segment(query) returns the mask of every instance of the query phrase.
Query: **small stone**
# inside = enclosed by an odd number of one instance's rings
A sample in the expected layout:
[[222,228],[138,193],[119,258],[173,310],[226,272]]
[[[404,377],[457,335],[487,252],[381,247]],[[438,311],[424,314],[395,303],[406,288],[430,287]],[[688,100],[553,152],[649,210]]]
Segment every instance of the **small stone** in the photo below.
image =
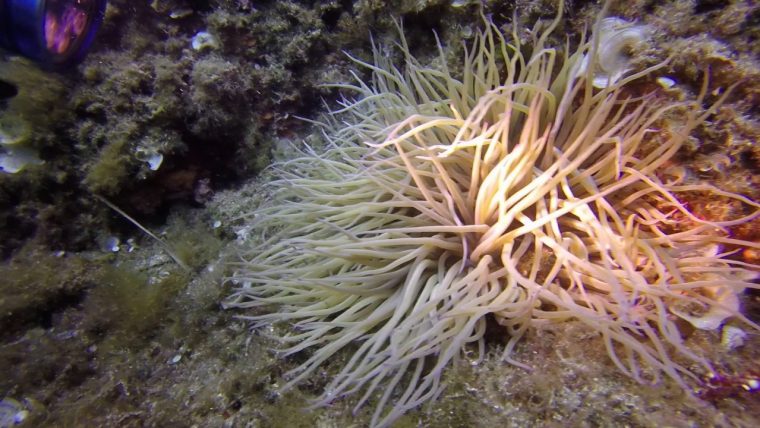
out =
[[674,86],[676,82],[672,78],[666,77],[660,77],[656,79],[657,83],[663,87],[664,88],[668,89]]
[[193,14],[193,10],[189,8],[185,8],[174,11],[172,11],[169,15],[170,18],[175,19],[181,19],[189,16]]

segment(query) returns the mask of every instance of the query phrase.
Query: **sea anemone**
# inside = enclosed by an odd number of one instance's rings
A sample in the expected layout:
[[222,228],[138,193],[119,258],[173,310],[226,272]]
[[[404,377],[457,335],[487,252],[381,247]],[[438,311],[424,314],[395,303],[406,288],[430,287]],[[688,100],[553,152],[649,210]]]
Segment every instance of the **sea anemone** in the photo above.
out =
[[[738,296],[751,282],[758,267],[730,258],[739,245],[759,249],[760,245],[731,238],[727,228],[760,216],[760,203],[705,185],[663,180],[657,172],[677,151],[692,130],[713,112],[699,108],[708,89],[707,79],[693,104],[672,102],[661,92],[645,94],[628,87],[665,64],[610,80],[602,89],[593,87],[599,38],[582,39],[574,52],[547,47],[548,36],[560,21],[559,15],[551,24],[537,23],[526,46],[488,21],[464,55],[461,76],[448,69],[442,46],[437,66],[425,66],[412,56],[402,34],[398,47],[405,63],[399,68],[375,45],[373,64],[351,58],[371,71],[371,80],[337,86],[354,95],[320,124],[324,132],[324,149],[304,148],[299,156],[270,167],[276,177],[267,186],[272,200],[253,213],[248,228],[256,244],[243,251],[233,281],[239,285],[225,303],[227,307],[256,309],[243,317],[260,325],[289,322],[294,332],[283,336],[283,356],[310,350],[305,361],[289,373],[285,391],[302,381],[339,352],[349,352],[344,366],[334,375],[315,405],[324,405],[341,396],[359,394],[357,409],[369,400],[376,402],[371,425],[387,426],[406,411],[435,398],[443,389],[442,372],[471,345],[484,354],[487,318],[497,321],[507,338],[502,358],[525,368],[510,355],[528,329],[563,320],[578,320],[598,333],[616,367],[640,382],[658,382],[664,375],[686,388],[700,374],[713,372],[709,361],[682,341],[683,318],[701,328],[712,328],[731,316],[759,328],[739,313]],[[678,198],[685,192],[703,192],[739,201],[747,211],[743,217],[715,223],[694,216]]]

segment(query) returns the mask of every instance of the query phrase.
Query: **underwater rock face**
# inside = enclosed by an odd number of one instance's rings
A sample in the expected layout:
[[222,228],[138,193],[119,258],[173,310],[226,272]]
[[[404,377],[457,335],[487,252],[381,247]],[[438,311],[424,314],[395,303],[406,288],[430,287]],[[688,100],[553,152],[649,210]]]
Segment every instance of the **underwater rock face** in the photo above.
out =
[[[482,15],[490,16],[502,32],[514,33],[528,55],[534,23],[552,21],[558,3],[541,0],[500,1],[378,0],[369,1],[109,0],[107,16],[90,55],[79,67],[64,74],[48,73],[0,54],[0,77],[16,88],[0,88],[0,121],[16,117],[21,109],[32,126],[21,133],[44,162],[0,178],[0,360],[0,421],[24,416],[23,426],[237,426],[302,428],[370,425],[377,395],[354,412],[360,393],[333,400],[332,405],[307,409],[305,404],[319,397],[361,345],[358,341],[335,354],[302,383],[280,395],[285,373],[309,359],[316,347],[282,359],[276,337],[294,331],[292,323],[283,322],[251,331],[251,323],[236,316],[271,313],[278,305],[252,310],[221,310],[219,302],[233,291],[220,285],[230,257],[218,255],[219,247],[236,239],[248,248],[260,239],[262,228],[247,217],[255,208],[272,203],[270,158],[290,159],[293,144],[325,154],[323,130],[300,118],[318,119],[326,104],[334,109],[341,93],[353,98],[361,93],[322,85],[331,82],[353,84],[352,72],[369,83],[373,72],[352,62],[345,52],[372,64],[371,36],[396,66],[405,65],[394,20],[403,22],[409,50],[424,69],[448,65],[451,76],[462,79],[461,51],[484,29]],[[501,360],[510,337],[494,316],[486,315],[485,356],[481,361],[476,341],[443,369],[441,396],[401,416],[393,426],[458,427],[633,426],[755,426],[760,416],[760,402],[752,389],[760,348],[755,331],[733,315],[714,331],[701,330],[669,313],[684,336],[683,344],[711,362],[717,375],[702,382],[696,399],[667,376],[656,386],[641,385],[615,367],[599,334],[578,320],[549,321],[528,329],[511,351],[511,360],[531,366],[530,371]],[[652,29],[646,41],[626,49],[632,74],[671,58],[669,65],[626,85],[628,95],[657,91],[657,100],[682,100],[687,107],[673,110],[654,130],[679,129],[707,74],[711,77],[701,111],[713,105],[733,83],[741,82],[714,114],[696,128],[676,155],[654,173],[665,183],[709,184],[760,201],[760,123],[755,121],[760,103],[760,26],[756,25],[759,3],[744,0],[642,1],[613,2],[607,15]],[[600,3],[572,2],[557,29],[544,41],[548,48],[578,48],[582,33],[590,34]],[[677,198],[699,219],[722,223],[751,213],[744,202],[705,192],[677,193]],[[91,196],[95,188],[171,245],[191,269],[186,273],[150,238]],[[742,313],[756,323],[760,317],[760,293],[751,288],[738,296]],[[725,228],[734,239],[760,242],[760,219]],[[191,38],[203,29],[219,38],[219,50],[193,51]],[[760,250],[750,247],[716,246],[737,251],[730,259],[760,264]],[[704,307],[687,305],[679,313],[701,319]],[[674,353],[673,360],[703,375],[705,370]],[[715,256],[715,246],[693,254]],[[445,48],[441,60],[433,31]],[[673,221],[691,223],[676,211]]]
[[[743,320],[751,329],[759,326],[741,315],[738,297],[747,287],[755,288],[758,265],[731,259],[732,247],[760,248],[760,243],[730,237],[728,229],[760,217],[760,204],[744,196],[678,179],[663,180],[657,173],[685,145],[688,135],[716,111],[730,90],[702,111],[710,78],[705,77],[699,97],[691,102],[678,102],[661,90],[653,75],[668,64],[664,61],[634,74],[609,51],[617,38],[640,38],[639,30],[612,28],[610,19],[596,23],[595,36],[570,53],[545,45],[560,19],[536,25],[525,50],[521,40],[487,22],[462,59],[462,76],[449,72],[442,46],[437,68],[424,66],[411,55],[403,35],[398,44],[404,65],[393,64],[384,48],[375,46],[373,63],[354,60],[372,72],[371,79],[340,87],[359,95],[341,101],[342,108],[323,121],[325,150],[306,148],[298,156],[274,165],[275,179],[267,186],[274,199],[252,214],[249,234],[260,237],[243,254],[234,279],[239,286],[224,305],[248,310],[256,326],[285,322],[295,329],[281,338],[286,356],[312,350],[305,361],[286,374],[285,391],[307,380],[345,348],[349,354],[313,404],[325,405],[347,395],[357,394],[356,412],[370,400],[376,406],[370,425],[388,427],[407,411],[437,398],[444,389],[443,374],[472,346],[483,357],[488,318],[502,326],[506,342],[501,359],[530,370],[530,362],[512,359],[514,348],[525,334],[553,322],[577,320],[595,331],[617,369],[639,382],[657,384],[666,377],[687,391],[715,373],[712,362],[684,343],[684,319],[699,329],[717,329],[729,316]],[[744,213],[718,222],[694,215],[678,198],[693,191],[716,195],[741,205]],[[602,86],[597,71],[607,73]]]

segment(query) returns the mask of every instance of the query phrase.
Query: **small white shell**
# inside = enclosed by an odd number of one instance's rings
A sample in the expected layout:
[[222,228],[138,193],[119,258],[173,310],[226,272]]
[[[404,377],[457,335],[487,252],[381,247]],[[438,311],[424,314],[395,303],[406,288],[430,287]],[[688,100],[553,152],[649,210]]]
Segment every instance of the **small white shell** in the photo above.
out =
[[[596,66],[592,83],[595,88],[605,88],[621,79],[629,69],[631,60],[627,51],[633,46],[649,38],[650,30],[647,26],[636,25],[619,18],[610,17],[602,20],[597,31],[598,44],[596,56]],[[578,76],[586,72],[589,58],[584,57],[578,70],[575,74]]]
[[0,427],[10,427],[20,425],[26,420],[30,413],[28,410],[24,409],[24,404],[10,397],[7,397],[0,401]]
[[148,165],[150,170],[155,171],[159,169],[162,163],[164,156],[154,148],[138,147],[135,152],[135,157],[140,160],[146,162]]
[[22,170],[28,165],[38,165],[43,163],[43,161],[39,159],[35,150],[24,147],[14,147],[12,148],[0,149],[0,171],[7,173],[15,174]]
[[664,88],[668,89],[674,86],[675,84],[676,83],[674,79],[667,77],[657,77],[656,82]]
[[725,326],[722,332],[721,343],[725,348],[731,350],[740,347],[744,344],[747,337],[747,333],[740,328],[733,326]]
[[163,161],[163,157],[164,156],[159,153],[157,153],[150,156],[145,160],[148,164],[150,169],[154,171],[158,170]]
[[201,31],[194,36],[191,43],[193,49],[197,51],[206,50],[204,49],[217,50],[220,46],[218,40],[215,36],[210,33],[203,31]]
[[[722,286],[714,286],[712,287],[706,287],[703,291],[707,296],[720,304],[720,306],[708,306],[707,311],[699,316],[690,314],[676,308],[670,308],[672,313],[690,323],[699,330],[715,330],[719,328],[726,319],[735,315],[739,309],[739,299],[736,291],[728,287]],[[708,280],[712,278],[704,278]]]
[[101,247],[104,251],[111,252],[116,252],[120,251],[120,245],[121,243],[119,238],[114,236],[109,236],[104,239],[102,243]]

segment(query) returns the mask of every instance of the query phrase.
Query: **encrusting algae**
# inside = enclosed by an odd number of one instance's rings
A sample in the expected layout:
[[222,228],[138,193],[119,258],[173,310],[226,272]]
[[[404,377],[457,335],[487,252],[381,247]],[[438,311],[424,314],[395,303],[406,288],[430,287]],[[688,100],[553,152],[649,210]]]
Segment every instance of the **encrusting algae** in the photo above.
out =
[[[250,227],[259,242],[243,253],[233,280],[238,286],[225,306],[251,310],[243,316],[259,326],[279,322],[293,323],[293,333],[282,337],[284,356],[311,349],[307,359],[289,374],[283,391],[298,385],[344,348],[352,354],[313,405],[324,405],[342,396],[357,395],[356,410],[370,400],[376,408],[371,425],[388,426],[408,410],[435,399],[442,390],[441,375],[470,343],[484,355],[487,319],[495,319],[508,337],[502,359],[525,368],[530,363],[511,359],[513,350],[528,329],[566,320],[578,320],[598,333],[616,367],[639,382],[656,383],[666,376],[689,391],[693,382],[714,372],[711,363],[681,339],[686,321],[701,329],[714,329],[733,316],[755,330],[760,327],[740,314],[738,296],[753,283],[760,265],[734,259],[737,248],[759,249],[758,243],[732,238],[727,229],[760,217],[760,203],[707,185],[666,179],[657,173],[678,151],[694,128],[707,119],[730,91],[704,112],[700,107],[708,88],[707,77],[697,100],[674,103],[662,89],[644,93],[636,83],[648,80],[664,63],[633,73],[618,73],[600,85],[598,53],[607,49],[596,35],[580,42],[574,53],[546,45],[559,20],[550,23],[537,23],[526,46],[516,34],[505,34],[488,21],[464,56],[461,77],[447,69],[442,46],[440,66],[428,68],[412,56],[402,36],[399,45],[405,64],[398,68],[375,46],[374,64],[353,60],[372,71],[372,80],[337,86],[356,95],[320,124],[324,130],[325,151],[307,148],[299,156],[272,166],[277,178],[269,184],[272,202],[252,214]],[[727,198],[742,205],[745,215],[717,223],[696,217],[678,198],[686,192],[703,192]]]

